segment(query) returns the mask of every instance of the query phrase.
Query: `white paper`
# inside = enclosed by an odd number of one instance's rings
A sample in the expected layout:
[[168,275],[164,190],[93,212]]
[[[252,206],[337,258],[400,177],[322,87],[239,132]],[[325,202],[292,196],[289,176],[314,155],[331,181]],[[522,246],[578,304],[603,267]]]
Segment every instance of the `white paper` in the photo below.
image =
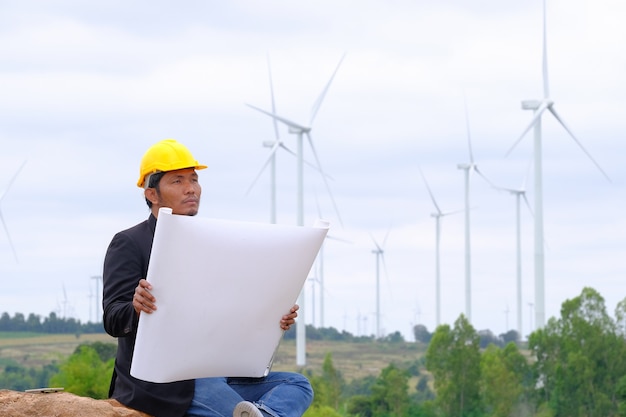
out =
[[152,292],[156,299],[157,311],[151,314],[141,313],[130,373],[136,378],[153,382],[168,382],[214,376],[262,377],[268,372],[273,356],[282,336],[279,320],[295,303],[328,230],[328,222],[318,221],[314,228],[221,220],[171,214],[171,209],[160,209],[147,276],[153,288]]

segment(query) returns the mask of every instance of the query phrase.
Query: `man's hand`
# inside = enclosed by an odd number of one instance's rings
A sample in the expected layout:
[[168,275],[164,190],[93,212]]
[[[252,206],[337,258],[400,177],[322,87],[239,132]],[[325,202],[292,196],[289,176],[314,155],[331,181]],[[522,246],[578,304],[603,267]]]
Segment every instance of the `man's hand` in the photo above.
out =
[[284,331],[289,330],[291,325],[293,325],[298,314],[297,313],[299,306],[296,304],[291,308],[289,313],[283,316],[280,322],[280,326]]
[[156,310],[157,308],[155,304],[156,298],[149,292],[152,288],[149,282],[144,279],[141,279],[136,287],[135,292],[133,298],[133,306],[135,310],[138,315],[143,312],[150,314]]

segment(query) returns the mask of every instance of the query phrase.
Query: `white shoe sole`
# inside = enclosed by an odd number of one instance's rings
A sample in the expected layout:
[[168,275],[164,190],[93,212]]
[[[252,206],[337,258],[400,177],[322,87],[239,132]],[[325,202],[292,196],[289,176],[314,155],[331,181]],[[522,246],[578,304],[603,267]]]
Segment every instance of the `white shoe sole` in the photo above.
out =
[[233,412],[233,417],[264,417],[260,411],[253,403],[247,401],[243,401],[238,403]]

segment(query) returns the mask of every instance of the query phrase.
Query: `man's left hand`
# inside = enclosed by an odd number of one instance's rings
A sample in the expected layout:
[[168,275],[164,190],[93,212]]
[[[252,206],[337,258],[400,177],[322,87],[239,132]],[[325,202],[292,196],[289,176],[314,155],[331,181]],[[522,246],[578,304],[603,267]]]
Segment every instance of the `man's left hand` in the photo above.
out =
[[299,306],[296,304],[291,308],[289,313],[283,316],[280,322],[280,327],[285,331],[290,329],[291,325],[293,325],[298,314],[297,313]]

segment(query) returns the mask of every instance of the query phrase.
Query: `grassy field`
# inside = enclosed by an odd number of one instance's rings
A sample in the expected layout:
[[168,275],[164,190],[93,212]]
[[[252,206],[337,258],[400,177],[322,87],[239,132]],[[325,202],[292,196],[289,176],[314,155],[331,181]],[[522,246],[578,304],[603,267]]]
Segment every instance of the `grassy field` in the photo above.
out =
[[54,361],[61,361],[71,355],[77,346],[82,343],[88,343],[98,341],[106,343],[116,343],[116,340],[106,334],[84,334],[79,337],[74,335],[58,334],[37,334],[21,332],[0,332],[0,360],[3,364],[9,358],[20,364],[27,367],[43,366]]
[[[315,374],[320,374],[325,356],[331,352],[334,365],[348,381],[370,375],[378,376],[381,370],[393,362],[397,364],[412,363],[424,354],[424,346],[413,343],[390,344],[381,342],[355,343],[327,341],[307,341],[306,366],[300,367],[296,365],[296,348],[294,340],[284,340],[281,344],[274,361],[273,370],[290,371],[310,371]],[[93,342],[116,343],[116,339],[104,334],[62,335],[54,335],[34,334],[18,332],[14,333],[0,332],[0,363],[4,363],[9,359],[28,367],[39,366],[68,358],[79,344]]]

